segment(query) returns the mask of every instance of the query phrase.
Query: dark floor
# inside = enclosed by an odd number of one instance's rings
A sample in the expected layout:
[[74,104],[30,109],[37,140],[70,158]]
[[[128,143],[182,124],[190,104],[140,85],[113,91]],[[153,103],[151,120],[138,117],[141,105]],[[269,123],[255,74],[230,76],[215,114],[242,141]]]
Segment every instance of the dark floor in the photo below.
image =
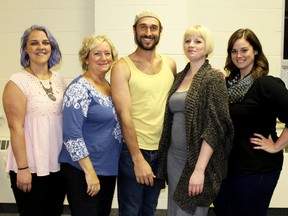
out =
[[[267,216],[288,216],[288,209],[280,208],[272,208],[274,209],[269,209]],[[157,210],[157,216],[166,216],[166,210]],[[117,209],[112,209],[112,211],[110,215],[111,216],[118,216],[118,214]],[[209,212],[208,216],[216,216],[213,210],[213,208],[212,207],[209,211]],[[7,216],[15,216],[13,215],[4,215]],[[0,216],[2,216],[1,213]],[[69,215],[64,215],[67,216]]]
[[[158,209],[157,212],[157,214],[155,215],[160,216],[166,216],[167,214],[166,210],[162,210]],[[117,209],[112,209],[112,211],[110,215],[111,216],[118,216],[118,214]],[[208,216],[215,216],[214,212],[212,211],[214,210],[210,210]],[[10,215],[5,215],[8,216],[12,216]],[[1,213],[0,216],[2,216]]]
[[[15,204],[4,204],[0,203],[0,216],[18,216],[20,215],[14,212],[16,212],[16,208]],[[269,209],[267,216],[287,216],[288,214],[288,208],[272,208],[274,209]],[[158,209],[157,212],[157,216],[166,216],[166,210],[160,209]],[[64,210],[64,214],[61,216],[70,216],[69,210],[68,206],[65,206]],[[118,212],[117,209],[112,209],[110,216],[118,216]],[[213,208],[211,208],[209,212],[208,216],[216,216],[213,210]]]

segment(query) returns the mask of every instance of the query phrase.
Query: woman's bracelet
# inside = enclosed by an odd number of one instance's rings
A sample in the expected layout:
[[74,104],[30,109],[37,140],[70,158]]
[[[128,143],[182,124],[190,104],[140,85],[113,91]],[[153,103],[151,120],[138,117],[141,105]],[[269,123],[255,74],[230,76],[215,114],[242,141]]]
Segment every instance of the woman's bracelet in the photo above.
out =
[[27,165],[26,167],[20,168],[17,169],[19,170],[24,170],[29,168]]

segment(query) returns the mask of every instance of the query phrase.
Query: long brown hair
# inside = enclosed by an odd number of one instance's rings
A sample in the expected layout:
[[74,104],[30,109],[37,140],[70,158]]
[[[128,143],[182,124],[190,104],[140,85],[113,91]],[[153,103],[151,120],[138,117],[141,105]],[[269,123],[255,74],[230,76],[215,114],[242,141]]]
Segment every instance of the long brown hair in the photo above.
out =
[[258,38],[253,31],[247,28],[243,29],[239,29],[232,34],[228,41],[227,54],[226,61],[224,69],[228,72],[228,78],[232,79],[240,73],[240,71],[234,64],[231,58],[231,53],[234,44],[238,39],[243,38],[248,42],[249,42],[255,51],[257,51],[257,55],[255,55],[254,64],[251,72],[250,72],[253,77],[254,78],[261,77],[267,75],[269,71],[269,63],[264,53],[260,42]]

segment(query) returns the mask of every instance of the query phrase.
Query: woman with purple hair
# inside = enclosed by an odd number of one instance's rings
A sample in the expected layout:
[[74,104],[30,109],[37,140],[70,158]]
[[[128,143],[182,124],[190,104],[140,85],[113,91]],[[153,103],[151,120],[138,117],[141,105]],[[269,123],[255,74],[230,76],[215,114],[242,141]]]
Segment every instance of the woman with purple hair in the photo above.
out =
[[58,73],[51,70],[52,67],[60,63],[62,56],[57,42],[51,33],[45,26],[37,25],[33,25],[25,31],[21,39],[21,64],[23,69],[11,76],[5,87],[3,95],[3,104],[10,132],[11,145],[9,146],[8,150],[6,171],[10,173],[11,186],[21,216],[60,216],[62,212],[65,195],[65,181],[58,162],[58,158],[62,143],[62,105],[63,95],[66,85],[63,77]]

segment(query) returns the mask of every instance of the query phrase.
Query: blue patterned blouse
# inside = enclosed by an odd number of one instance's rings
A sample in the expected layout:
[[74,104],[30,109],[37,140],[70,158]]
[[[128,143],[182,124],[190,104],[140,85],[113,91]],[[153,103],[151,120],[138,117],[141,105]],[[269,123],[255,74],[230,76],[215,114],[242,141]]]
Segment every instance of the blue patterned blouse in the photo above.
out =
[[82,170],[78,162],[77,161],[89,155],[97,175],[107,176],[118,175],[118,162],[122,146],[122,136],[119,123],[112,98],[103,94],[96,89],[85,79],[81,75],[73,80],[66,90],[64,95],[63,104],[63,140],[64,144],[59,157],[59,163],[68,163],[81,170]]

